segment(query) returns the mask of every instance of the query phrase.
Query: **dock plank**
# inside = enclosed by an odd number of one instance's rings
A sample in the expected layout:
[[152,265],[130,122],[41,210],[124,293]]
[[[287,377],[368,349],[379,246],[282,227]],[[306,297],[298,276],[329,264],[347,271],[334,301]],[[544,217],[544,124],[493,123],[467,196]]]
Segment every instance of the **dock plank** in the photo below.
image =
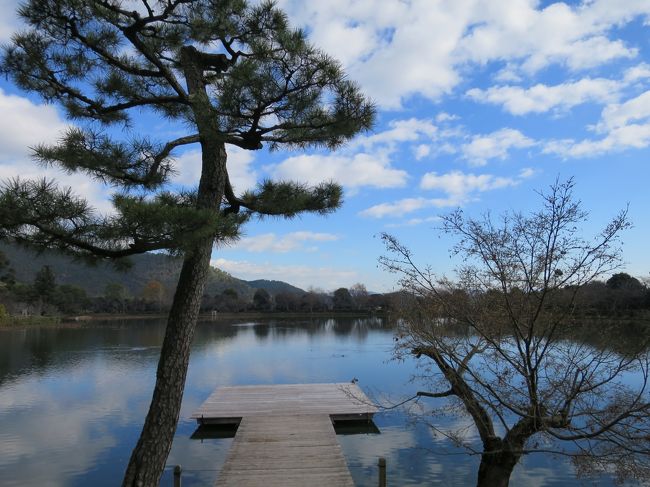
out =
[[222,387],[214,391],[191,417],[201,421],[217,421],[221,419],[239,418],[255,415],[285,415],[289,412],[296,414],[327,414],[337,420],[337,416],[372,416],[377,410],[357,385],[352,383],[334,383],[332,384],[285,384],[279,385]]
[[257,487],[289,487],[311,485],[321,485],[330,487],[353,487],[353,481],[335,434],[332,421],[342,419],[371,418],[377,410],[355,383],[336,383],[332,384],[292,384],[221,387],[214,391],[192,416],[201,424],[239,422],[239,426],[225,462],[217,480],[216,486]]
[[240,486],[244,487],[325,485],[337,487],[354,487],[353,482],[334,432],[331,420],[328,415],[244,416],[216,484],[218,487],[227,486]]

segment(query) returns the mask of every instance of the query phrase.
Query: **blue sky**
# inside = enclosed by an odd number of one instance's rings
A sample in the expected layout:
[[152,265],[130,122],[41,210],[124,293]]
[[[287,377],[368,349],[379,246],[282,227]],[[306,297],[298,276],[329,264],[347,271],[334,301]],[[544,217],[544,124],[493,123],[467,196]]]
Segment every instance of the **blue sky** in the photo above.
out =
[[[376,127],[337,151],[249,152],[233,148],[228,153],[236,191],[243,191],[263,177],[298,179],[309,183],[335,179],[346,188],[343,209],[327,217],[306,216],[290,221],[274,219],[249,223],[241,240],[232,246],[215,249],[212,263],[238,277],[280,279],[305,288],[313,286],[328,290],[362,281],[371,291],[393,290],[395,277],[377,268],[377,258],[384,252],[377,233],[392,232],[415,251],[417,259],[446,274],[455,266],[448,253],[451,242],[436,229],[436,218],[460,206],[470,215],[536,208],[539,200],[535,193],[558,178],[575,177],[577,194],[592,217],[584,229],[585,237],[593,234],[627,203],[634,228],[624,235],[625,270],[638,277],[649,277],[650,263],[646,242],[650,237],[650,165],[650,0],[600,0],[565,2],[522,0],[280,0],[294,25],[306,28],[312,42],[342,62],[350,78],[356,80],[379,107]],[[67,123],[56,107],[46,105],[0,80],[0,177],[50,175],[68,184],[102,210],[110,210],[106,199],[112,192],[83,176],[62,174],[35,166],[29,159],[27,147],[41,141],[53,141]],[[177,154],[178,183],[193,186],[197,181],[198,153],[191,148]],[[18,24],[12,13],[17,1],[0,0],[0,40],[5,43]],[[140,126],[162,136],[175,133],[179,128],[142,118]]]

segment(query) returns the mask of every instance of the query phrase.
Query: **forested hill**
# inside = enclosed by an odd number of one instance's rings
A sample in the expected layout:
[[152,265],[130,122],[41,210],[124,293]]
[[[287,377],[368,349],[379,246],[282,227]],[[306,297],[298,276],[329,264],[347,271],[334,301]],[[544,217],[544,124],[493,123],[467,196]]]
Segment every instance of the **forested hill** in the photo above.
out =
[[[0,251],[4,253],[15,273],[16,280],[20,282],[31,283],[39,270],[45,265],[50,266],[55,275],[57,284],[70,284],[83,288],[89,296],[103,295],[108,284],[120,283],[134,296],[139,295],[147,283],[154,280],[160,282],[168,290],[174,290],[180,272],[181,260],[167,255],[149,253],[135,256],[130,259],[133,265],[128,271],[119,271],[109,264],[103,263],[91,266],[54,252],[33,253],[20,247],[12,246],[0,242]],[[205,294],[212,295],[220,293],[227,289],[234,289],[239,296],[252,296],[256,288],[265,288],[271,295],[281,291],[288,291],[302,293],[303,291],[284,282],[261,280],[247,282],[236,278],[225,272],[211,267]]]
[[245,281],[248,285],[255,289],[259,288],[264,289],[272,295],[276,295],[279,293],[286,293],[302,295],[305,291],[292,285],[282,281],[259,279],[261,280]]

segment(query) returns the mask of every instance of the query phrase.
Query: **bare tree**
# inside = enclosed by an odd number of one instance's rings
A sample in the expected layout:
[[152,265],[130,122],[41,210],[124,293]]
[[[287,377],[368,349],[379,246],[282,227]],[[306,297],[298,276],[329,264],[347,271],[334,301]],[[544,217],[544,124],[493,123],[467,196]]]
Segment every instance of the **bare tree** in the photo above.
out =
[[513,469],[523,455],[536,452],[551,452],[572,457],[579,473],[614,472],[617,478],[647,478],[650,473],[650,407],[647,387],[650,359],[645,340],[639,340],[636,350],[599,349],[571,337],[572,326],[579,324],[574,302],[581,288],[595,278],[620,266],[620,232],[628,227],[627,210],[621,212],[590,242],[578,236],[578,226],[588,217],[573,195],[573,180],[553,184],[547,193],[539,193],[543,203],[541,210],[528,216],[510,212],[497,220],[488,214],[479,219],[467,218],[459,210],[443,218],[443,231],[459,239],[452,252],[462,258],[455,281],[435,274],[432,268],[417,265],[410,250],[388,234],[382,236],[390,255],[379,259],[385,269],[399,274],[405,291],[396,350],[398,356],[409,354],[428,359],[426,379],[431,391],[419,394],[437,398],[433,407],[440,413],[470,416],[481,443],[465,440],[458,430],[437,428],[472,453],[481,455],[477,486],[507,486]]

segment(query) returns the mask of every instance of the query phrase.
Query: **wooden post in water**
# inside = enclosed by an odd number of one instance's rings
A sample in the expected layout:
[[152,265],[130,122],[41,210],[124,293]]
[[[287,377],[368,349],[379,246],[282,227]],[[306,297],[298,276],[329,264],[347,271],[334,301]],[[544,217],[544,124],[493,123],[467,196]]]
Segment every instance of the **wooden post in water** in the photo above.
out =
[[181,477],[182,469],[180,465],[176,465],[174,468],[173,475],[174,480],[173,483],[174,487],[181,487]]
[[379,484],[378,482],[379,487],[386,487],[386,460],[384,457],[380,457],[378,461],[379,473]]

